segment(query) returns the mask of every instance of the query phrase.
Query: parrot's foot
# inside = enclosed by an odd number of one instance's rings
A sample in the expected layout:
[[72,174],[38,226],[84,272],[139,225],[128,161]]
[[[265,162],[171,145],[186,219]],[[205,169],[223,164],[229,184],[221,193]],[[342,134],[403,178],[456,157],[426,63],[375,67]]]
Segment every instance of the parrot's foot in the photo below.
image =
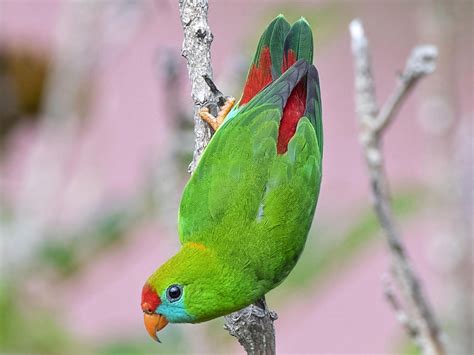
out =
[[206,122],[211,126],[214,131],[218,131],[217,130],[223,122],[225,118],[235,104],[235,98],[231,97],[228,97],[215,118],[209,111],[209,108],[205,107],[200,110],[199,114],[202,120]]

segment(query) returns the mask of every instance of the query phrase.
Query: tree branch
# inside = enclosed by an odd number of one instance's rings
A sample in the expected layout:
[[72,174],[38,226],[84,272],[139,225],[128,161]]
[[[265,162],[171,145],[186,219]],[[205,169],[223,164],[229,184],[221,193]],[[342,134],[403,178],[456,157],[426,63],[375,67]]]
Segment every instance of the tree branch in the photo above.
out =
[[182,48],[182,55],[186,59],[190,81],[192,86],[191,93],[194,104],[194,119],[195,147],[192,161],[188,170],[191,174],[195,169],[200,158],[211,137],[211,131],[208,125],[199,117],[199,110],[207,104],[215,103],[213,95],[203,76],[213,77],[211,62],[210,47],[213,39],[213,35],[207,21],[208,4],[208,0],[179,0],[180,16],[184,34],[184,40]]
[[233,336],[237,338],[239,342],[244,348],[248,354],[261,354],[270,355],[275,354],[275,333],[273,323],[278,317],[276,313],[268,309],[264,297],[257,302],[239,311],[233,313],[225,317],[226,323],[224,327]]
[[406,98],[420,78],[435,71],[435,61],[438,53],[436,47],[428,45],[414,47],[408,60],[404,71],[400,78],[394,91],[382,108],[375,121],[375,130],[379,133],[385,130],[387,126],[391,123],[404,99]]
[[[182,50],[182,55],[187,61],[187,65],[192,87],[191,93],[194,102],[195,144],[193,159],[189,167],[188,172],[193,173],[205,148],[210,141],[212,132],[207,124],[200,119],[199,111],[202,107],[210,105],[216,107],[223,95],[212,85],[212,72],[210,50],[213,36],[207,20],[208,0],[179,0],[180,16],[184,34],[184,40]],[[231,335],[236,337],[248,354],[275,354],[275,339],[273,322],[277,317],[276,313],[268,310],[264,298],[257,302],[239,311],[225,317],[225,328]]]
[[391,292],[384,291],[397,314],[404,314],[402,323],[410,336],[415,341],[425,354],[445,354],[445,349],[442,340],[442,335],[427,299],[421,287],[419,278],[413,269],[407,256],[405,247],[392,212],[388,190],[388,183],[384,171],[384,162],[381,147],[381,136],[393,120],[397,110],[410,91],[422,77],[434,71],[437,54],[437,49],[432,46],[420,46],[415,48],[408,59],[403,73],[393,93],[379,112],[375,96],[374,81],[371,69],[368,41],[363,30],[362,24],[359,20],[355,20],[349,25],[352,39],[352,49],[355,66],[355,89],[357,113],[360,121],[361,141],[369,173],[375,211],[387,240],[392,260],[392,273],[396,281],[406,309],[402,310],[401,305]]

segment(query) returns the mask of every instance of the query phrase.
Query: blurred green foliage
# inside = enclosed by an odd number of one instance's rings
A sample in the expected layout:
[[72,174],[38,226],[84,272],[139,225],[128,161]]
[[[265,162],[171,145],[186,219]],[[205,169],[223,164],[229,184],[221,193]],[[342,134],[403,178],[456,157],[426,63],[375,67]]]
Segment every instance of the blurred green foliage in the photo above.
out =
[[[125,355],[135,355],[148,354],[156,352],[157,345],[151,342],[138,342],[134,339],[128,340],[125,339],[120,341],[108,343],[101,345],[97,351],[97,354],[102,355],[117,355],[121,354]],[[165,351],[160,351],[160,353],[165,353]],[[165,350],[160,347],[160,350]],[[164,345],[166,350],[166,343],[165,345]],[[168,352],[170,351],[168,346]]]
[[98,253],[106,250],[112,245],[123,240],[147,215],[151,215],[154,209],[146,198],[141,199],[138,205],[133,201],[129,203],[119,203],[114,207],[105,209],[100,213],[96,213],[79,228],[74,230],[63,230],[59,229],[47,238],[38,252],[38,264],[42,267],[52,268],[55,272],[64,277],[69,276],[73,273],[79,270],[80,266],[92,257]]
[[78,270],[79,266],[79,263],[74,245],[74,241],[68,242],[69,243],[49,240],[46,240],[39,251],[39,263],[48,266],[52,267],[64,276],[69,275]]
[[422,355],[422,352],[419,347],[417,347],[415,343],[413,341],[409,341],[409,342],[404,343],[400,352],[401,354],[406,355]]
[[1,282],[0,287],[0,354],[25,354],[29,353],[40,354],[98,354],[102,355],[117,354],[122,354],[126,355],[155,353],[158,348],[160,353],[186,353],[186,349],[190,348],[182,336],[181,328],[176,327],[166,328],[166,342],[158,345],[152,341],[141,341],[139,337],[126,338],[115,341],[106,341],[98,345],[90,344],[83,344],[77,341],[55,317],[53,311],[44,309],[33,301],[23,298],[19,290],[11,283]]
[[22,300],[18,290],[13,284],[2,282],[0,286],[0,350],[4,353],[30,353],[32,352],[42,354],[62,354],[75,347],[72,337],[67,332],[65,328],[60,326],[55,319],[54,315],[38,306],[28,300]]
[[156,353],[165,354],[177,354],[175,353],[184,354],[189,353],[189,349],[192,348],[186,341],[178,327],[171,327],[166,329],[166,334],[162,335],[163,341],[162,343],[158,344],[149,339],[145,343],[136,338],[125,338],[115,341],[108,342],[104,344],[99,345],[94,353],[98,355],[144,355]]

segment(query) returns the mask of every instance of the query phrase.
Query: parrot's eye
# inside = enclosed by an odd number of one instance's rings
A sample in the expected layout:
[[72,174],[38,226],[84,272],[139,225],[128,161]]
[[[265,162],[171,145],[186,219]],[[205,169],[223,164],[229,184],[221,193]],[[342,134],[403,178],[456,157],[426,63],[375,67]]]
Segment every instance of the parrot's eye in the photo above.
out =
[[172,302],[178,301],[181,297],[182,293],[182,287],[178,285],[173,285],[169,287],[166,292],[166,295],[169,301]]

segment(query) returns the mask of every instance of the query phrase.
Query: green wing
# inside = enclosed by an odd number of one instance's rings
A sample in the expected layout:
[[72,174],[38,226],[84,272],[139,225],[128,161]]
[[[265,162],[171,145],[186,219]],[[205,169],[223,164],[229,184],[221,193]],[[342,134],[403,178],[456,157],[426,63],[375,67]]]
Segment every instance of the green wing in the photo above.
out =
[[[196,242],[215,249],[241,257],[245,254],[253,263],[268,259],[268,255],[296,260],[302,250],[315,208],[321,176],[321,157],[316,133],[313,125],[306,116],[301,119],[285,154],[278,155],[276,149],[279,123],[286,100],[296,84],[307,74],[309,65],[303,61],[299,61],[289,69],[278,79],[260,93],[231,120],[227,121],[217,132],[206,149],[194,173],[184,191],[179,214],[179,231],[181,243]],[[262,278],[270,281],[280,275],[285,275],[294,265],[274,258],[275,265],[286,265],[287,270],[280,270],[267,266],[261,269],[273,273]],[[254,250],[250,255],[244,250]]]

